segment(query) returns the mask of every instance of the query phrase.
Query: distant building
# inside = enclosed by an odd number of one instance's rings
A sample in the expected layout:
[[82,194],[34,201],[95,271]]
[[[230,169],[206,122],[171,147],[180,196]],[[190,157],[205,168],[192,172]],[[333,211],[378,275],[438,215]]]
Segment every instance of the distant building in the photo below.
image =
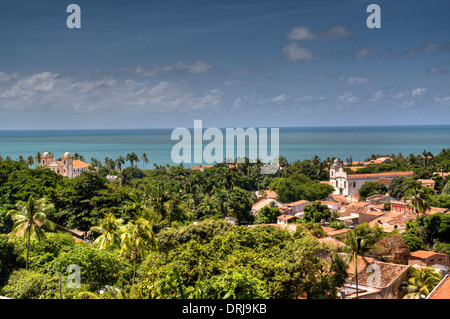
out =
[[375,182],[382,177],[386,178],[405,177],[409,177],[413,175],[413,171],[407,172],[389,172],[366,174],[348,174],[344,169],[344,167],[340,161],[336,158],[330,170],[330,185],[334,187],[333,195],[342,195],[346,196],[354,194],[358,194],[359,189],[364,183],[369,182]]
[[39,163],[41,167],[46,167],[58,174],[71,178],[77,177],[84,171],[92,171],[89,169],[91,165],[77,159],[73,159],[73,155],[68,152],[64,153],[61,158],[61,161],[58,161],[53,158],[53,154],[46,151],[42,156],[41,154]]
[[432,251],[419,250],[412,253],[408,262],[409,265],[416,265],[424,267],[430,267],[439,266],[436,268],[445,268],[447,271],[450,266],[450,256],[446,254],[437,253]]

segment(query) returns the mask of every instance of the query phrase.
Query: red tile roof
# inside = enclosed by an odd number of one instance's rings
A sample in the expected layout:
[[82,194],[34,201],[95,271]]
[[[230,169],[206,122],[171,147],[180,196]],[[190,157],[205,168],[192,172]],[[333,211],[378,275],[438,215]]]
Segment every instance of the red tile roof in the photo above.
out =
[[408,171],[410,172],[386,172],[378,173],[358,174],[350,174],[349,173],[348,178],[355,178],[374,177],[391,177],[389,176],[401,177],[412,176],[414,172],[412,171]]
[[450,299],[450,278],[447,274],[444,278],[435,288],[428,296],[427,299]]

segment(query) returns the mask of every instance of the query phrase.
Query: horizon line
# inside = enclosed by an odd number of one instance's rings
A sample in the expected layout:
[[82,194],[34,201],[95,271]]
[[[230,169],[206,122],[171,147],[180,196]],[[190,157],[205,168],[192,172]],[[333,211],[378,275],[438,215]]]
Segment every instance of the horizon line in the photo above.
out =
[[[329,125],[307,126],[235,126],[234,128],[296,128],[347,128],[376,127],[413,127],[436,126],[450,126],[450,122],[449,124],[394,124],[372,125]],[[42,131],[91,131],[124,130],[122,131],[129,130],[172,130],[182,126],[176,127],[143,128],[83,128],[63,129],[59,128],[39,129],[18,129],[0,130],[0,132]],[[231,128],[231,125],[226,127],[218,127],[216,128],[222,129]],[[204,128],[216,127],[217,126],[208,126]],[[194,129],[194,127],[184,127],[190,129]]]

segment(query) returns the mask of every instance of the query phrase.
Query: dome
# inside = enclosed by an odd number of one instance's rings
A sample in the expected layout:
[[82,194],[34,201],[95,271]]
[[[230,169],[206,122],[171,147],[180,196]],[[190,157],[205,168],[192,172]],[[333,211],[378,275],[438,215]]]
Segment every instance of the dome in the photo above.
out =
[[66,157],[70,156],[69,155],[69,152],[67,150],[64,155]]
[[43,156],[48,156],[49,155],[47,151],[45,152],[44,152]]

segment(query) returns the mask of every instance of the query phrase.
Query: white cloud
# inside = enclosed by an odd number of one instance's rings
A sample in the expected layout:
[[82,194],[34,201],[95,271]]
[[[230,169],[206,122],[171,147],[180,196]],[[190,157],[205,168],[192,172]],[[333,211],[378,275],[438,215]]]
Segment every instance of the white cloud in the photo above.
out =
[[162,65],[144,66],[138,65],[135,69],[133,74],[146,77],[154,77],[159,75],[163,73],[174,72],[178,73],[195,74],[199,74],[207,72],[212,69],[212,66],[206,62],[202,61],[196,61],[193,63],[187,63],[183,61],[177,61],[176,63],[169,65]]
[[351,30],[344,26],[333,26],[320,31],[315,31],[303,26],[299,26],[292,29],[286,36],[289,39],[294,41],[315,40],[319,39],[330,40],[339,40],[348,38],[354,36],[355,32]]
[[380,90],[381,91],[378,91],[373,94],[372,95],[370,99],[371,102],[377,102],[383,99],[384,95],[384,91]]
[[[193,110],[217,107],[221,102],[223,94],[220,90],[214,88],[198,93],[192,93],[188,84],[175,82],[163,81],[152,84],[146,81],[138,81],[131,79],[120,81],[113,79],[92,79],[81,81],[68,77],[61,77],[54,73],[48,72],[19,77],[14,80],[10,80],[0,85],[0,110],[17,111],[53,111],[76,112],[101,111],[113,112],[126,110],[132,112],[186,112]],[[3,72],[0,78],[6,77]]]
[[356,84],[363,84],[368,82],[368,79],[364,77],[350,77],[347,82],[351,85]]
[[448,105],[450,106],[450,94],[443,94],[435,96],[434,101],[437,103],[441,104]]
[[352,93],[354,92],[347,92],[337,97],[338,101],[346,103],[354,103],[358,102],[358,98]]
[[367,58],[372,56],[372,49],[368,46],[363,46],[355,52],[354,57],[359,60]]
[[411,94],[413,98],[414,97],[418,97],[424,94],[427,90],[426,88],[416,88],[418,89],[414,89]]
[[282,94],[276,97],[271,99],[271,102],[278,103],[285,102],[289,97],[284,94]]
[[313,54],[311,49],[299,47],[297,43],[290,43],[283,48],[283,52],[285,55],[287,61],[292,62],[301,61],[305,61],[313,59]]
[[311,40],[316,39],[316,35],[309,28],[302,26],[298,26],[300,27],[296,27],[290,31],[286,37],[291,40],[299,41],[304,40]]

